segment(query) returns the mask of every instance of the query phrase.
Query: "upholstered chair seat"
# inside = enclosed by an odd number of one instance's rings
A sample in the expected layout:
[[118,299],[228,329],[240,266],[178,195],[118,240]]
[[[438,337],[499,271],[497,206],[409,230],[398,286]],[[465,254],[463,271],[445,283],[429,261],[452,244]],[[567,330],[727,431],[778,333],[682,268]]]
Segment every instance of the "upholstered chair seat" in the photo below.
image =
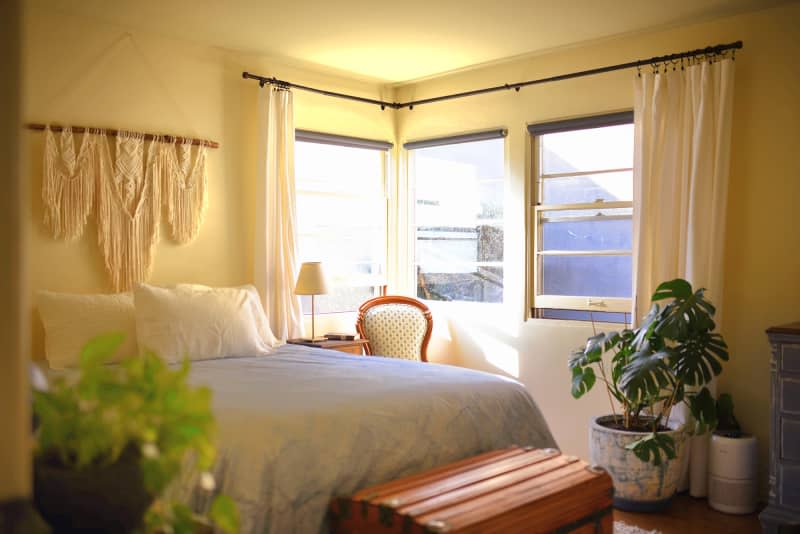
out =
[[432,316],[427,306],[413,298],[398,296],[382,296],[368,300],[360,307],[356,328],[360,335],[369,341],[366,347],[367,354],[381,356],[422,361],[427,361],[426,351],[432,328]]

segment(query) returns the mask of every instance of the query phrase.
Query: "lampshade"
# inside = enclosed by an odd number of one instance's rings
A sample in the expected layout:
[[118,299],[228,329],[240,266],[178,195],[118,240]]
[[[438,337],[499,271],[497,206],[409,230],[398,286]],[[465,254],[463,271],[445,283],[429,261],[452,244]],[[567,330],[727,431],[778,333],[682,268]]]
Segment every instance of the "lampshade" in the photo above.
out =
[[322,267],[321,262],[306,262],[302,264],[296,283],[295,293],[299,295],[315,295],[328,293],[328,288],[326,279]]

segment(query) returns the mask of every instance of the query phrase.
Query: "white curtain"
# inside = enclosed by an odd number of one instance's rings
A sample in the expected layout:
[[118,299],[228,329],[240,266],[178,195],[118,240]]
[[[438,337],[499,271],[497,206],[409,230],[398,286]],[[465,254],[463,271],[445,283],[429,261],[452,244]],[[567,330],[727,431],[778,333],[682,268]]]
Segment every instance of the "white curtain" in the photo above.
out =
[[[705,287],[707,296],[717,307],[716,323],[720,325],[723,281],[723,251],[728,182],[733,95],[734,63],[731,59],[720,59],[673,70],[671,65],[660,73],[644,72],[635,78],[634,237],[635,278],[633,319],[637,322],[648,312],[653,291],[661,282],[678,277],[686,279],[696,288]],[[690,451],[691,494],[703,497],[706,492],[707,436],[691,438]],[[678,417],[684,420],[687,414],[678,410]]]
[[302,313],[299,297],[293,293],[297,273],[296,248],[296,208],[294,174],[294,125],[292,92],[269,86],[261,89],[258,98],[258,146],[254,270],[255,284],[264,300],[264,307],[269,319],[272,332],[278,339],[285,340],[302,336]]

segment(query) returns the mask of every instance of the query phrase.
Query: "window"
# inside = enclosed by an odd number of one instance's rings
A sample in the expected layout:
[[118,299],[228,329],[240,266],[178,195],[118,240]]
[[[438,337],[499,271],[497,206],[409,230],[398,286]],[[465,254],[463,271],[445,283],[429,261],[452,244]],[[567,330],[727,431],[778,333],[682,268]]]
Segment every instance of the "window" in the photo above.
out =
[[[332,286],[331,293],[316,297],[317,314],[353,311],[365,300],[375,295],[375,287],[384,284],[387,250],[387,202],[385,190],[385,180],[390,144],[298,130],[296,134],[295,155],[295,170],[299,261],[321,261]],[[304,313],[310,313],[310,297],[302,297]]]
[[632,283],[632,264],[633,136],[632,112],[528,126],[532,136],[534,193],[531,219],[533,300],[532,316],[543,318],[630,322]]
[[414,261],[417,297],[429,300],[491,302],[503,302],[504,192],[504,136],[506,132],[501,130],[445,139],[407,143],[404,148],[409,149],[409,163],[414,185]]

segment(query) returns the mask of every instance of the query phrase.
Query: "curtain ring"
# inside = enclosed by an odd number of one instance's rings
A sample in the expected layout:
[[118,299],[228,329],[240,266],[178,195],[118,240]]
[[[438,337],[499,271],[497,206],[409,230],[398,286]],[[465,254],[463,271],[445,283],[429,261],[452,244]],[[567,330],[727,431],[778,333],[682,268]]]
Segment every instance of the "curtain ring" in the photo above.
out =
[[640,79],[641,77],[641,65],[637,64],[636,69],[637,67],[637,75]]

